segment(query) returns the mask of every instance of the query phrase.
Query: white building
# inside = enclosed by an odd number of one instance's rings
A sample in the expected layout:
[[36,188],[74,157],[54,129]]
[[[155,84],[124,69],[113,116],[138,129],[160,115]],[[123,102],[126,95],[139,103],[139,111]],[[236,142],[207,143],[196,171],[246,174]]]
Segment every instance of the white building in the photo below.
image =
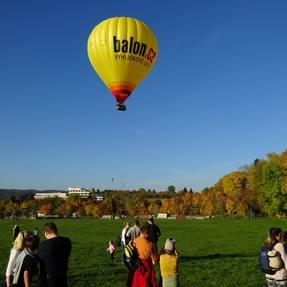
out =
[[157,218],[158,219],[167,219],[168,218],[168,214],[166,213],[158,213]]
[[104,199],[103,196],[101,196],[97,195],[96,198],[97,201],[102,201]]
[[78,197],[87,198],[89,196],[91,191],[88,190],[84,188],[76,187],[69,187],[67,193],[69,195],[70,195],[74,194],[80,196]]
[[[41,199],[57,197],[64,199],[67,199],[69,195],[76,195],[82,198],[88,198],[91,192],[91,191],[84,188],[76,187],[69,187],[67,191],[68,192],[49,192],[51,193],[45,192],[39,192],[35,194],[34,198],[37,199]],[[97,201],[101,201],[104,199],[102,195],[97,195],[96,198]]]
[[68,198],[67,197],[66,192],[50,192],[52,193],[44,192],[40,192],[35,194],[34,199],[41,199],[57,197],[64,199]]

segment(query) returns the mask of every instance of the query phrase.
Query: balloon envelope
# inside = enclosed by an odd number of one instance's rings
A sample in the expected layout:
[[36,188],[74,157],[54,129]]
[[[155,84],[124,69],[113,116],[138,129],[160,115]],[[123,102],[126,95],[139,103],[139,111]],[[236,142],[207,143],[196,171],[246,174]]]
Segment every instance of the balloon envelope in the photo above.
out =
[[158,53],[157,41],[153,32],[142,22],[136,19],[128,17],[114,17],[103,21],[94,27],[88,39],[87,48],[88,57],[94,69],[99,76],[111,92],[119,105],[125,107],[123,104],[136,87],[145,77],[149,73],[156,61]]

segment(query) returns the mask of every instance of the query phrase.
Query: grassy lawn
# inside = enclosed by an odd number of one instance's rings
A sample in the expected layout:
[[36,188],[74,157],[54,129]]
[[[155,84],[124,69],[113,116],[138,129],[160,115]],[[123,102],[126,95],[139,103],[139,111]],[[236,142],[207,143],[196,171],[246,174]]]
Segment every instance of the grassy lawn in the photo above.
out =
[[[160,226],[162,233],[159,244],[159,248],[163,246],[166,237],[174,237],[177,241],[176,246],[181,256],[180,267],[180,281],[182,287],[220,287],[257,287],[266,286],[264,276],[258,267],[257,253],[265,238],[268,230],[271,226],[278,226],[287,231],[287,220],[260,219],[250,220],[245,219],[223,220],[215,220],[157,220],[156,223]],[[125,286],[126,274],[126,269],[120,261],[120,249],[117,249],[116,255],[117,261],[112,263],[106,250],[109,240],[115,239],[122,229],[123,222],[119,220],[103,220],[83,219],[77,220],[63,219],[55,221],[61,235],[70,237],[73,245],[69,271],[70,287],[106,286],[121,287]],[[5,270],[11,246],[11,231],[15,222],[0,220],[0,259],[1,285],[5,277]],[[22,230],[33,230],[36,226],[40,231],[41,240],[43,238],[42,229],[47,220],[24,220],[18,222]],[[157,274],[159,269],[156,265]]]

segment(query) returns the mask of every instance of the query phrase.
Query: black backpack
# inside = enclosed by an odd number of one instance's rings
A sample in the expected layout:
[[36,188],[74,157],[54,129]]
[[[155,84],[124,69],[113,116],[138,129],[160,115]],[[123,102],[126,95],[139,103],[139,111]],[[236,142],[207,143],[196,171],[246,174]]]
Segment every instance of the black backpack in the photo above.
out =
[[129,270],[134,271],[139,267],[139,261],[137,251],[135,247],[133,246],[132,242],[129,242],[125,247],[124,245],[123,260],[126,266]]
[[274,246],[269,246],[265,245],[260,249],[259,254],[259,261],[260,267],[262,271],[263,272],[267,274],[274,275],[276,272],[284,267],[284,264],[281,258],[281,257],[280,253],[273,249]]

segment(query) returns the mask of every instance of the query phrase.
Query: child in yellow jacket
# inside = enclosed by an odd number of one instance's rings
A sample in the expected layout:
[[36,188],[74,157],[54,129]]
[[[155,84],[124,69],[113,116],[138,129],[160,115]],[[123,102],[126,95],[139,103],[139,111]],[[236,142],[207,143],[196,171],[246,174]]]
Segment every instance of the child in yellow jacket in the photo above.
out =
[[160,268],[162,280],[162,287],[178,287],[178,273],[179,255],[175,247],[175,239],[169,238],[168,238],[165,243],[165,244],[164,248],[160,251],[159,258],[160,264]]

